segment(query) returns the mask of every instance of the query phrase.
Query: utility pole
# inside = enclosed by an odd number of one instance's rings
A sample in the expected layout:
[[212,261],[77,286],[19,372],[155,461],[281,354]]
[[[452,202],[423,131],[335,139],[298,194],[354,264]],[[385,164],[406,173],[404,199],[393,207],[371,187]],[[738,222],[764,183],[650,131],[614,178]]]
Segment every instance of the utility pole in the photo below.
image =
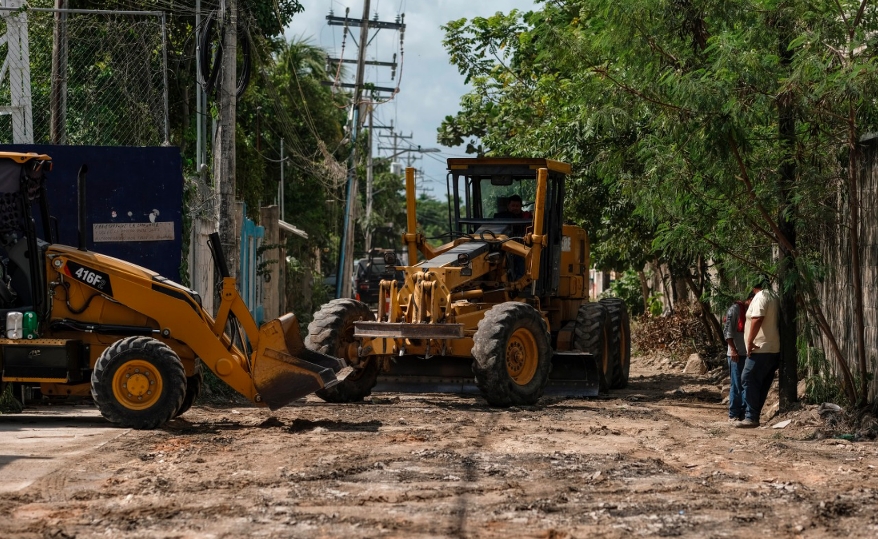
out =
[[50,134],[50,140],[52,144],[66,144],[67,77],[68,65],[67,12],[68,0],[55,0],[55,9],[59,10],[54,13],[53,45],[50,104],[51,115]]
[[369,108],[368,116],[369,120],[368,135],[368,147],[366,173],[366,201],[364,231],[365,239],[365,248],[368,253],[371,250],[373,229],[371,222],[373,207],[373,167],[372,154],[374,110],[371,101],[368,106]]
[[352,108],[352,119],[351,132],[352,150],[348,170],[347,194],[346,201],[345,224],[342,248],[339,257],[339,267],[337,275],[337,297],[342,298],[350,297],[352,292],[352,284],[350,267],[353,260],[356,217],[356,206],[358,190],[358,182],[356,172],[357,153],[356,142],[359,129],[359,123],[365,65],[365,51],[368,40],[369,14],[370,0],[364,0],[363,16],[360,22],[360,36],[358,52],[357,69]]
[[[419,159],[423,156],[414,154],[434,153],[438,153],[442,151],[437,148],[423,148],[419,145],[401,149],[398,148],[399,140],[412,139],[412,134],[407,137],[392,131],[390,136],[393,140],[393,145],[389,147],[383,146],[379,146],[379,150],[392,150],[391,161],[402,154],[406,154],[406,164],[407,168],[411,167],[416,159]],[[433,189],[424,187],[422,181],[422,187],[418,190],[420,194],[425,194],[433,191]],[[422,179],[424,176],[424,172],[422,168],[418,172]]]
[[[328,25],[343,25],[346,33],[349,26],[359,26],[360,30],[358,49],[356,79],[354,84],[341,84],[342,87],[352,87],[354,91],[351,119],[351,139],[352,149],[348,170],[346,201],[343,236],[339,257],[337,276],[336,297],[350,297],[352,290],[351,273],[354,256],[356,221],[356,209],[358,198],[358,181],[356,173],[357,153],[357,136],[362,123],[365,65],[389,65],[395,69],[395,58],[393,63],[379,63],[366,60],[365,54],[369,41],[369,31],[371,26],[380,31],[385,28],[395,29],[404,32],[405,25],[400,17],[394,24],[377,20],[369,21],[370,0],[364,0],[362,19],[352,21],[346,17],[335,17],[331,12],[327,17]],[[372,87],[371,91],[383,91],[396,92],[398,88],[384,88]]]
[[235,216],[236,209],[235,196],[235,134],[236,112],[236,90],[237,0],[227,0],[226,5],[227,14],[219,14],[224,23],[222,66],[218,85],[219,103],[219,124],[215,134],[214,151],[214,171],[219,198],[219,228],[220,242],[224,251],[232,278],[236,276],[239,264],[238,235]]
[[284,170],[285,166],[284,143],[284,138],[280,138],[280,168],[279,201],[280,220],[285,221],[284,202]]
[[400,149],[398,145],[399,140],[411,139],[413,135],[403,136],[393,131],[390,136],[393,140],[393,146],[379,146],[378,150],[388,150],[392,151],[390,158],[393,159],[403,154],[408,154],[406,158],[407,162],[407,167],[411,167],[415,159],[421,158],[412,154],[439,153],[442,151],[437,148],[423,148],[419,145]]
[[426,195],[433,192],[435,190],[431,187],[426,187],[426,177],[424,169],[422,168],[417,170],[418,177],[424,181],[420,182],[420,186],[417,190],[419,195]]
[[399,142],[401,140],[413,139],[413,133],[408,136],[404,136],[396,132],[391,125],[391,131],[390,135],[385,138],[392,138],[393,142],[391,147],[383,147],[379,146],[379,150],[391,150],[392,152],[391,159],[395,159],[400,154],[398,150]]

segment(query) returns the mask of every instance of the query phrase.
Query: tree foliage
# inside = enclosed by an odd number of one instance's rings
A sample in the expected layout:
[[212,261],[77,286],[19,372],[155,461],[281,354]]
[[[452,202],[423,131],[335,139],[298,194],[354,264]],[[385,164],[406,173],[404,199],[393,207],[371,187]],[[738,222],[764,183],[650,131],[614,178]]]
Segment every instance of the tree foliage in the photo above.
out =
[[[782,290],[798,290],[800,303],[819,321],[823,316],[814,281],[823,272],[819,251],[821,230],[849,219],[835,202],[839,191],[847,198],[856,191],[856,168],[849,159],[861,135],[875,130],[875,49],[876,11],[867,2],[740,0],[571,0],[543,3],[541,10],[448,22],[444,42],[452,60],[473,88],[460,102],[460,111],[441,125],[438,140],[445,145],[469,141],[469,146],[492,154],[550,157],[572,162],[575,172],[567,214],[586,224],[595,239],[598,263],[618,268],[637,267],[652,256],[683,271],[693,288],[706,260],[712,260],[731,283],[757,273],[779,274],[771,245],[778,245],[792,256],[793,270],[783,274]],[[835,353],[852,402],[865,397],[865,383],[854,390],[845,356]],[[793,182],[779,181],[784,166],[795,172]],[[799,238],[796,243],[780,224],[788,220]],[[793,120],[783,125],[785,110]],[[820,326],[833,341],[827,324]]]

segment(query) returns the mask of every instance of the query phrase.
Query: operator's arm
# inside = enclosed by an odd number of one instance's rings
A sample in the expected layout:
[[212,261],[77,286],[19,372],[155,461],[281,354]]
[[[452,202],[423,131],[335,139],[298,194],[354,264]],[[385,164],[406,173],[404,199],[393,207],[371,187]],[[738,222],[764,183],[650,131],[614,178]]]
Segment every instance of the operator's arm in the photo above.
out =
[[749,333],[747,336],[746,343],[748,358],[756,349],[757,351],[759,347],[754,346],[754,341],[759,331],[764,320],[764,317],[751,317],[751,324]]

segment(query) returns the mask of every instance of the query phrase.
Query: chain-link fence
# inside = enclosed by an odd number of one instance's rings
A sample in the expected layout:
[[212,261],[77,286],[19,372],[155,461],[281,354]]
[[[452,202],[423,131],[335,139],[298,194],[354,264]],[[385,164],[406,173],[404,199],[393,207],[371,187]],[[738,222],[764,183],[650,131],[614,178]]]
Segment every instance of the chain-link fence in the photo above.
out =
[[[166,64],[166,37],[164,17],[159,12],[136,12],[34,9],[24,11],[0,11],[0,36],[0,56],[5,58],[0,73],[0,143],[24,142],[21,137],[30,138],[35,144],[148,146],[166,143],[168,134]],[[24,109],[29,103],[30,111]]]

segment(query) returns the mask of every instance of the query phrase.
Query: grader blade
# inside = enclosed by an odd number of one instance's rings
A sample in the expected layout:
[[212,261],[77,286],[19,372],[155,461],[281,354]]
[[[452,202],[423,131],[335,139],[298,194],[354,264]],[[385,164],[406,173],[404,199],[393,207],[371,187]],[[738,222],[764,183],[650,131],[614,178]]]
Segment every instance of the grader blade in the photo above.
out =
[[599,395],[600,381],[600,371],[595,357],[591,354],[579,352],[554,352],[552,359],[552,368],[547,385],[544,391],[544,395],[575,397],[592,397]]
[[472,359],[468,358],[448,357],[433,357],[428,360],[407,356],[398,358],[393,361],[389,372],[379,375],[377,383],[373,391],[386,392],[441,393],[480,393],[474,382],[472,367]]
[[298,323],[294,315],[290,313],[266,323],[260,329],[260,344],[253,364],[252,379],[261,399],[273,411],[320,389],[335,386],[349,369],[343,360],[306,349],[300,334]]
[[[389,372],[381,374],[373,391],[380,392],[441,393],[479,394],[479,390],[475,384],[472,368],[472,359],[455,357],[433,357],[427,360],[413,357],[395,358]],[[543,395],[578,397],[590,397],[598,395],[600,375],[595,358],[590,354],[578,352],[558,352],[553,355],[553,367]]]

